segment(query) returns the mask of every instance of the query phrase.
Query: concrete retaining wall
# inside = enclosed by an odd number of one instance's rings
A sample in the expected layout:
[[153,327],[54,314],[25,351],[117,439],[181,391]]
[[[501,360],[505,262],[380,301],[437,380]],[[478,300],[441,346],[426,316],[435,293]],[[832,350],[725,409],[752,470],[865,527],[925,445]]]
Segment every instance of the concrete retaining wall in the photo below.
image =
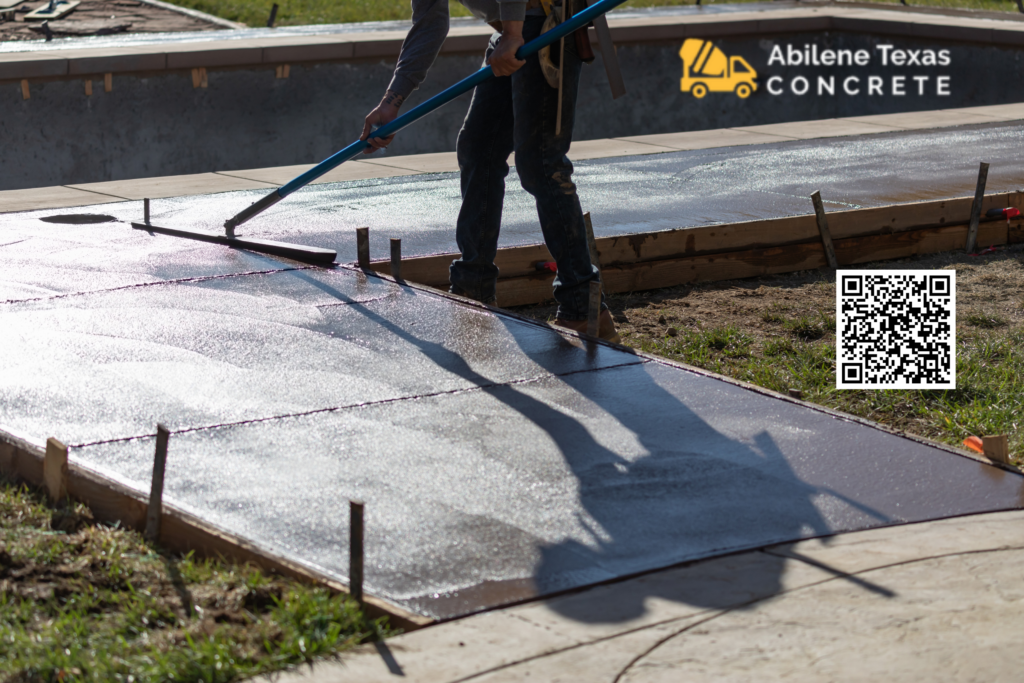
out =
[[[273,65],[210,68],[207,88],[195,88],[188,69],[114,74],[112,92],[104,92],[101,77],[95,77],[92,97],[85,96],[82,78],[58,78],[31,83],[31,99],[23,99],[19,81],[8,81],[0,93],[0,190],[108,180],[311,163],[326,157],[358,136],[364,115],[375,105],[391,77],[393,57],[291,64],[289,78],[276,78]],[[757,70],[759,89],[745,101],[730,93],[710,93],[701,100],[680,90],[682,38],[619,44],[618,53],[630,94],[612,102],[600,60],[584,70],[575,138],[580,140],[840,117],[1008,103],[1024,101],[1024,93],[1006,85],[1024,82],[1024,45],[983,45],[895,35],[874,35],[842,31],[752,34],[708,37],[727,55],[740,55]],[[466,95],[400,135],[390,150],[393,155],[451,151],[470,99]],[[865,50],[870,61],[862,66],[831,67],[768,63],[777,46],[785,55],[791,44],[797,52],[812,44],[818,50]],[[412,97],[409,107],[429,97],[480,66],[480,53],[441,54],[425,86]],[[909,51],[948,50],[948,65],[899,67],[881,62],[883,44]],[[835,79],[836,95],[817,94],[818,78]],[[883,94],[867,94],[869,77],[882,78]],[[904,95],[893,94],[892,78],[902,76]],[[946,96],[937,92],[938,77],[947,77]],[[805,78],[809,92],[797,95],[803,84]]]

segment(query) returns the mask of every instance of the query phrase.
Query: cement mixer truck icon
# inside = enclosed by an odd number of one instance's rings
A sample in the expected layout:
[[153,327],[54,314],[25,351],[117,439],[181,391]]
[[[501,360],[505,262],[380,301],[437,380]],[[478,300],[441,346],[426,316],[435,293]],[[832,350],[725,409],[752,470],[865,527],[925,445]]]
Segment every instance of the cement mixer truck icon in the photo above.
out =
[[686,40],[681,47],[679,54],[683,62],[683,76],[681,80],[681,92],[689,92],[698,99],[702,98],[709,92],[734,92],[739,98],[744,99],[757,89],[756,79],[757,73],[743,57],[739,56],[728,57],[709,41],[691,38]]

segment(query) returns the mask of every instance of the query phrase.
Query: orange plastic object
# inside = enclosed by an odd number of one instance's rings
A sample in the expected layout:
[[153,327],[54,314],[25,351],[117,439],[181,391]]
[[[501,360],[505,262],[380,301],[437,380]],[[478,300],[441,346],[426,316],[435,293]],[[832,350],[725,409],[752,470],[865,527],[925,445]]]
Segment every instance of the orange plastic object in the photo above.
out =
[[980,454],[984,454],[983,442],[982,442],[981,438],[972,435],[968,437],[963,441],[963,445],[972,450]]

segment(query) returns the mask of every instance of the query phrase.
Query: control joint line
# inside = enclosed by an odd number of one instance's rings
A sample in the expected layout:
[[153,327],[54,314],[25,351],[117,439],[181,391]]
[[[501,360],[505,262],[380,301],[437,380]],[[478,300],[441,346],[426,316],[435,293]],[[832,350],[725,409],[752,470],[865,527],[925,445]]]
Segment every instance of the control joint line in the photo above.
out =
[[[171,430],[170,434],[181,434],[211,430],[308,416],[407,401],[472,392],[487,389],[531,383],[555,377],[564,377],[583,373],[607,370],[650,362],[646,359],[595,368],[588,368],[557,374],[551,373],[505,382],[497,382],[430,393],[396,397],[346,405],[330,407],[218,424]],[[68,448],[84,448],[103,444],[126,442],[154,437],[156,434],[145,434],[73,444],[69,444]]]

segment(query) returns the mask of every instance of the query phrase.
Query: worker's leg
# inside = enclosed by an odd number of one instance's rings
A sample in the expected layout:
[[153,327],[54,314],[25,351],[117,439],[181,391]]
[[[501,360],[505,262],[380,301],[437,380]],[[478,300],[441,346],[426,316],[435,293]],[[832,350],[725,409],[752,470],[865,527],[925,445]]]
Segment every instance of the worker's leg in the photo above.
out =
[[[591,264],[582,210],[571,175],[573,167],[567,156],[572,137],[577,92],[582,64],[575,51],[575,42],[571,36],[565,40],[565,65],[563,71],[562,118],[560,134],[555,134],[559,90],[547,84],[536,56],[530,57],[526,65],[512,75],[512,95],[515,120],[515,165],[523,187],[534,196],[545,241],[559,268],[554,284],[554,294],[559,306],[557,318],[568,321],[586,320],[588,314],[590,281],[599,278],[597,269]],[[540,33],[540,23],[528,17],[524,29],[524,37],[528,42]],[[559,49],[556,42],[551,50]]]
[[[494,301],[498,270],[494,263],[497,248],[505,189],[505,179],[509,171],[507,160],[513,149],[513,115],[510,77],[491,79],[477,86],[473,93],[471,104],[457,142],[457,156],[461,173],[461,186],[463,201],[456,227],[456,241],[462,256],[450,266],[450,281],[454,291],[484,302]],[[493,51],[497,33],[487,51],[487,57]]]

